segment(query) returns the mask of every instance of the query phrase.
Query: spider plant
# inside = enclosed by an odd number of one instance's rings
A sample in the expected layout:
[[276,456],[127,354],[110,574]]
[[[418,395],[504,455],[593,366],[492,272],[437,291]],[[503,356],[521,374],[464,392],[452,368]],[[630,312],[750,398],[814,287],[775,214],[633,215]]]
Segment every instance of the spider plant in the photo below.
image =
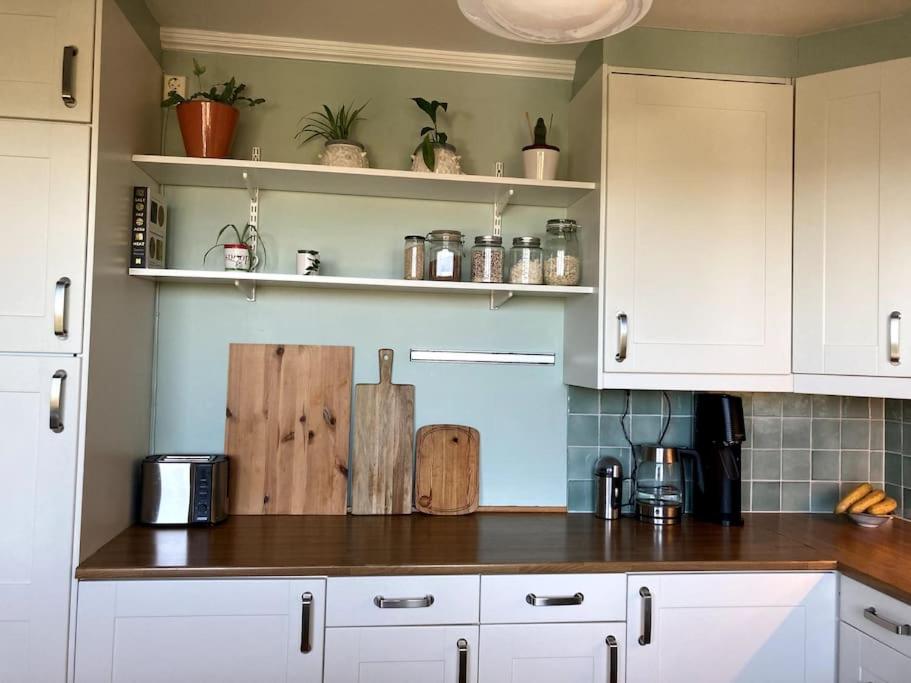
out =
[[356,108],[353,103],[348,106],[342,105],[337,111],[333,111],[328,105],[323,104],[323,111],[313,111],[301,118],[299,125],[304,124],[294,137],[300,140],[300,146],[316,138],[324,138],[327,143],[339,141],[351,141],[352,130],[357,122],[365,119],[359,115],[366,107],[368,102]]
[[[242,244],[247,246],[251,253],[251,271],[255,270],[259,264],[258,250],[262,249],[264,263],[267,255],[265,246],[256,227],[251,224],[247,224],[241,232],[234,224],[227,224],[221,228],[216,237],[215,242],[205,253],[203,257],[203,264],[205,265],[206,259],[212,251],[227,244]],[[233,235],[236,239],[235,241],[223,243],[220,241],[226,232]]]
[[412,99],[422,111],[426,113],[431,120],[432,125],[423,127],[420,134],[423,138],[419,147],[425,164],[430,171],[435,171],[436,163],[434,145],[445,145],[448,138],[447,134],[437,129],[437,119],[439,110],[448,111],[448,103],[435,100],[429,101],[423,98],[417,97]]

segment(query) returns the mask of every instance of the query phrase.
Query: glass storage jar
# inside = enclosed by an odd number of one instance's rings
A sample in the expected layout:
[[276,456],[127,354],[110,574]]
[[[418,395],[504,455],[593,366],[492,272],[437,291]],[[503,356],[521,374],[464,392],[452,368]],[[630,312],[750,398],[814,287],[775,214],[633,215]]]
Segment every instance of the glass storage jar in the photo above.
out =
[[481,283],[502,283],[505,257],[505,251],[502,245],[502,238],[498,236],[479,236],[475,238],[474,245],[471,249],[471,281]]
[[553,219],[547,221],[547,233],[544,246],[544,282],[548,285],[554,285],[573,286],[578,285],[581,279],[581,261],[577,236],[578,224],[572,219]]
[[426,236],[429,243],[429,279],[437,281],[461,281],[461,267],[463,244],[463,237],[461,232],[456,230],[433,230]]
[[510,252],[510,273],[509,282],[513,284],[543,284],[543,255],[540,238],[534,237],[515,237]]
[[417,235],[410,235],[405,237],[403,265],[403,276],[405,280],[424,280],[425,250],[425,237]]

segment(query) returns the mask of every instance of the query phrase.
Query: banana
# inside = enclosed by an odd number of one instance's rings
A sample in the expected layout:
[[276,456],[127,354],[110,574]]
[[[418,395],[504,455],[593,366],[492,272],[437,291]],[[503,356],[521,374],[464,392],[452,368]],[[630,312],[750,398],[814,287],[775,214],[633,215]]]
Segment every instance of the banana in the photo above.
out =
[[859,501],[872,491],[872,485],[865,483],[858,486],[846,495],[838,504],[835,510],[837,514],[845,513],[850,507]]
[[873,505],[866,510],[867,514],[880,515],[887,515],[892,512],[897,508],[897,501],[891,497],[887,497],[880,502]]
[[875,490],[868,494],[859,501],[852,505],[848,510],[852,513],[862,513],[867,511],[873,505],[882,501],[886,498],[885,492],[881,490]]

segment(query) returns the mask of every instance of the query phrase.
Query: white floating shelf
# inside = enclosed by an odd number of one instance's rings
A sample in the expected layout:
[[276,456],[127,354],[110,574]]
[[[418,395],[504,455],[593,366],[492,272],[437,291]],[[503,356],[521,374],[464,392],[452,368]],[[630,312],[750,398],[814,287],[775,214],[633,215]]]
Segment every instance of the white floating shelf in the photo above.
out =
[[470,175],[446,175],[382,169],[352,169],[303,164],[225,159],[206,159],[145,155],[135,155],[132,162],[162,185],[249,189],[253,187],[266,190],[478,203],[497,203],[512,189],[509,204],[518,205],[566,208],[597,188],[596,183],[563,181],[542,181],[505,177]]
[[468,282],[446,282],[326,276],[302,276],[287,274],[158,269],[130,269],[130,275],[160,282],[196,283],[201,284],[234,284],[246,291],[255,293],[256,286],[271,286],[409,292],[490,295],[492,308],[497,307],[514,296],[529,296],[559,298],[594,293],[592,287],[472,283]]

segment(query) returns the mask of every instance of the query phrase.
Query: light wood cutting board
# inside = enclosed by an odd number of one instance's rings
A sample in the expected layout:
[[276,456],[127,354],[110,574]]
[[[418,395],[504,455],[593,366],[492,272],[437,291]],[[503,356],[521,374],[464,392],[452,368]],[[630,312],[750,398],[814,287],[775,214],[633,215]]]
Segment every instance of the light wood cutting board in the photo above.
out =
[[415,497],[417,510],[432,515],[456,515],[473,513],[478,509],[479,493],[479,459],[480,437],[477,429],[458,425],[427,425],[418,430],[415,483]]
[[352,514],[410,514],[412,510],[414,422],[415,387],[411,385],[398,385],[391,383],[394,354],[391,349],[379,349],[379,384],[356,384],[354,415],[354,446],[351,463],[352,475],[351,508]]
[[353,357],[353,347],[245,344],[230,344],[225,439],[225,452],[230,457],[229,488],[229,509],[232,514],[346,514],[350,412]]

